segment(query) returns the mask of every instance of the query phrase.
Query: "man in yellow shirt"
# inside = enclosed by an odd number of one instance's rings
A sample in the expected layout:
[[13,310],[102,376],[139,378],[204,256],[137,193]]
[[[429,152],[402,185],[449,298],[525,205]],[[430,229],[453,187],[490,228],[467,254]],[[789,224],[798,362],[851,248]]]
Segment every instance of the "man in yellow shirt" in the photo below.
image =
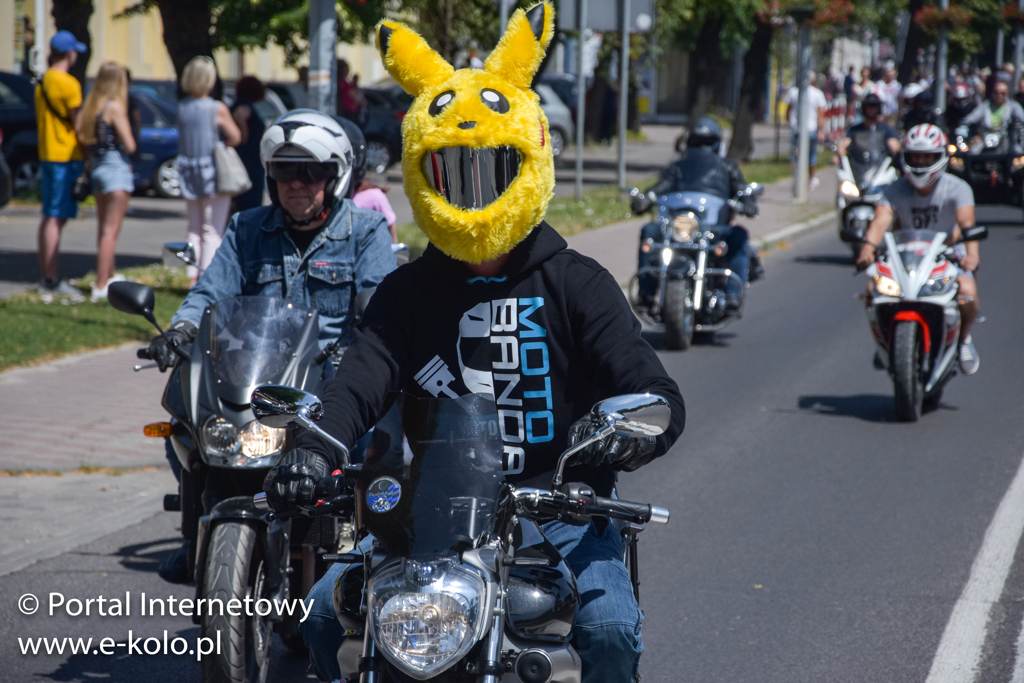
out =
[[56,32],[50,42],[49,68],[45,73],[35,91],[35,103],[38,137],[38,151],[41,175],[42,215],[38,236],[38,255],[41,280],[38,292],[46,303],[59,299],[76,303],[85,299],[80,292],[58,277],[58,255],[61,232],[68,219],[77,217],[77,204],[71,191],[83,170],[82,153],[75,131],[75,120],[82,103],[82,88],[78,80],[68,72],[80,54],[86,51],[86,46],[77,40],[71,32],[64,30]]

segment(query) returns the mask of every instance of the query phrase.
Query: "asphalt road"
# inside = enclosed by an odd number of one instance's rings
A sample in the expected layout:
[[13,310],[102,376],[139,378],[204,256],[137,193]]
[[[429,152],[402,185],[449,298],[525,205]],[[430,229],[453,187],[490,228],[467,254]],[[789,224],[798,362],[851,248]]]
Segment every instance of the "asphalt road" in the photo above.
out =
[[[863,288],[831,230],[818,231],[767,257],[768,278],[750,290],[745,317],[711,343],[661,356],[687,399],[688,425],[680,442],[667,457],[622,480],[623,497],[657,502],[672,508],[672,524],[646,532],[641,544],[641,596],[646,612],[644,675],[646,681],[802,681],[925,681],[956,605],[964,604],[964,586],[992,581],[992,573],[976,575],[977,553],[1007,534],[992,533],[992,521],[1021,462],[1024,440],[1021,392],[1024,376],[1018,255],[1024,247],[1024,229],[1019,223],[992,226],[991,239],[982,245],[983,269],[980,279],[985,318],[974,335],[983,361],[978,376],[953,378],[940,408],[913,425],[891,420],[891,385],[885,373],[872,369],[872,344],[857,293]],[[164,585],[154,574],[158,557],[168,550],[175,535],[173,515],[164,513],[79,549],[1,578],[0,679],[14,681],[198,681],[198,666],[187,657],[22,656],[16,653],[18,635],[109,635],[123,641],[129,627],[144,635],[198,633],[187,617],[138,619],[22,617],[14,604],[24,592],[90,596],[128,591],[187,596],[191,590]],[[996,604],[983,604],[981,681],[1011,681],[1021,620],[1024,571],[1015,569],[995,586]],[[302,680],[302,660],[282,654],[270,680]],[[1019,221],[1020,211],[983,210],[978,218]],[[1017,549],[1018,536],[1009,533],[1009,556]]]

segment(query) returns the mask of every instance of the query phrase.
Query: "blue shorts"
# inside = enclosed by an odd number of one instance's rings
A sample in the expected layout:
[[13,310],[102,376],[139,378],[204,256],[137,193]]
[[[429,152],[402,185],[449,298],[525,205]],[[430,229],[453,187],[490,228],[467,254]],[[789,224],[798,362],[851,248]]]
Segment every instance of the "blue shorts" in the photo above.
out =
[[91,169],[90,177],[93,193],[97,195],[106,194],[116,191],[124,191],[130,193],[134,190],[133,173],[128,157],[119,151],[109,151],[93,159]]
[[45,162],[40,163],[41,176],[40,181],[40,188],[42,199],[42,212],[44,216],[65,219],[76,218],[78,210],[77,204],[71,195],[76,179],[83,173],[83,165],[82,161],[58,162]]
[[[809,141],[809,166],[813,167],[816,166],[818,141],[817,138],[817,131],[813,131],[808,135]],[[797,133],[793,132],[791,137],[792,153],[792,159],[795,164],[796,160],[799,153],[799,138]]]

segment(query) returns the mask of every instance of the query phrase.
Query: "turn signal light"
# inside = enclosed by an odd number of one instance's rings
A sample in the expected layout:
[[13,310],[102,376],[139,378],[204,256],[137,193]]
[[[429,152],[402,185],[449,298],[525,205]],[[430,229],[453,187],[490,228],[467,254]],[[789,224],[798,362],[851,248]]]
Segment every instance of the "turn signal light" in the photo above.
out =
[[144,436],[151,438],[169,438],[172,434],[172,426],[170,422],[155,422],[144,425],[143,432]]

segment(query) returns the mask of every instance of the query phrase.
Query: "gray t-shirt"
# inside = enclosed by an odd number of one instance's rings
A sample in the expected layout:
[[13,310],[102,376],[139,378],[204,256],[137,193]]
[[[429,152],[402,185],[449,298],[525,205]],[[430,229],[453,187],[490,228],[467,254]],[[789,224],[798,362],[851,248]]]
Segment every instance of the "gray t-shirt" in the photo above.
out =
[[944,172],[929,195],[920,195],[906,178],[902,178],[886,187],[879,204],[891,206],[894,214],[893,229],[917,229],[951,233],[956,225],[956,212],[958,208],[975,205],[973,193],[968,183],[957,177]]

